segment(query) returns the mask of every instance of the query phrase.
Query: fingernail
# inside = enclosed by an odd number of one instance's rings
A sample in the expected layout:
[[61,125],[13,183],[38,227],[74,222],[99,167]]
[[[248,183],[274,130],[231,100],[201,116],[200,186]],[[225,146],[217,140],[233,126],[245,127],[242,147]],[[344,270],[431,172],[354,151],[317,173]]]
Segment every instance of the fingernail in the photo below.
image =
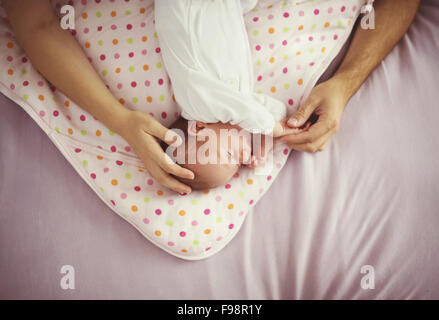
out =
[[298,125],[298,120],[294,118],[290,118],[287,123],[288,123],[288,125],[295,127]]
[[188,188],[183,190],[183,191],[179,193],[182,197],[183,196],[190,194],[192,190],[190,190],[192,189],[188,187]]
[[194,178],[194,174],[192,173],[188,173],[187,176],[187,178],[193,180]]

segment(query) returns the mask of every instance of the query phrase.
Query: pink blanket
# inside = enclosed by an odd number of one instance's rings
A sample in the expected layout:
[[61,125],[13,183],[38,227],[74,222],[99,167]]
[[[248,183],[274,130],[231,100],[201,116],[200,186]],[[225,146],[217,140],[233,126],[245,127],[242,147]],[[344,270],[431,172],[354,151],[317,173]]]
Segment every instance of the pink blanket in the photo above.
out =
[[[285,145],[278,143],[274,147],[272,164],[266,166],[265,170],[243,168],[223,185],[183,196],[164,188],[150,176],[142,163],[124,139],[110,130],[51,85],[37,72],[16,41],[8,22],[0,20],[0,42],[5,42],[7,50],[0,53],[0,91],[24,108],[39,125],[90,187],[105,203],[155,245],[178,257],[191,260],[206,258],[218,252],[228,244],[239,230],[250,207],[254,206],[276,178],[287,158],[289,151]],[[271,96],[289,112],[293,111],[306,96],[346,41],[364,1],[334,0],[330,3],[322,0],[305,3],[271,0],[261,2],[243,17],[245,40],[249,42],[244,51],[249,50],[252,83],[258,83],[251,89],[261,102]],[[154,0],[139,2],[96,2],[63,0],[53,2],[55,13],[62,9],[68,2],[75,6],[75,28],[72,33],[111,92],[126,108],[147,112],[165,125],[169,125],[179,117],[180,109],[175,101],[181,98],[181,92],[174,97],[172,87],[161,57],[161,49],[155,29]],[[233,69],[236,65],[225,62],[223,67]],[[202,27],[203,22],[197,22],[193,28]],[[218,46],[225,46],[228,38],[223,38],[224,43]],[[241,74],[238,69],[230,74]],[[226,92],[228,87],[224,85],[221,90]],[[6,16],[1,9],[0,16]],[[217,96],[214,100],[226,98]],[[240,19],[237,25],[242,27]]]

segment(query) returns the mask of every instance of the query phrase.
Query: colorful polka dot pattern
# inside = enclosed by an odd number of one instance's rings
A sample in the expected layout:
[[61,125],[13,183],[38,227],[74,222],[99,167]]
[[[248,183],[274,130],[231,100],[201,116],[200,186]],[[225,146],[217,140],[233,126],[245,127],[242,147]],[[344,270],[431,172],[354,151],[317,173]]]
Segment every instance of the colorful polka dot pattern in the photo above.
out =
[[[16,42],[4,13],[1,8],[0,35],[0,90],[24,108],[48,135],[81,176],[105,203],[142,233],[147,238],[167,252],[184,259],[201,259],[218,252],[232,239],[241,226],[250,207],[254,206],[274,180],[287,159],[289,150],[280,144],[275,147],[273,170],[268,175],[246,168],[242,169],[225,186],[184,195],[175,194],[160,186],[149,174],[126,142],[118,135],[108,129],[43,79],[32,66]],[[349,34],[364,0],[260,1],[254,10],[244,16],[252,51],[256,91],[274,96],[287,104],[289,114],[295,110],[341,47]],[[146,111],[165,125],[169,125],[181,114],[172,96],[172,88],[161,58],[159,43],[154,28],[153,0],[134,0],[116,1],[80,0],[74,1],[51,1],[57,10],[64,4],[74,5],[76,13],[76,30],[72,32],[113,95],[128,108]]]

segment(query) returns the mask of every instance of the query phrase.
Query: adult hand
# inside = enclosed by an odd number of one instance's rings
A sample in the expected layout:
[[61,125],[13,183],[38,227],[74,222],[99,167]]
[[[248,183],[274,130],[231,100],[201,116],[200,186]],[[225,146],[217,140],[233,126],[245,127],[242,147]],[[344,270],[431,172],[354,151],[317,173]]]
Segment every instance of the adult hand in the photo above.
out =
[[[292,149],[309,152],[322,151],[328,142],[331,136],[337,132],[348,98],[343,89],[343,83],[334,79],[330,79],[314,87],[306,100],[294,114],[287,120],[287,125],[292,129],[306,128],[306,130],[301,130],[287,134],[278,139],[285,143]],[[318,117],[317,121],[308,126],[310,117],[314,115]]]
[[169,175],[171,174],[180,178],[191,179],[195,178],[193,172],[174,163],[162,149],[156,138],[160,139],[168,144],[180,145],[182,142],[180,137],[174,132],[165,127],[147,113],[140,111],[129,111],[121,122],[118,133],[126,140],[133,149],[144,164],[149,173],[162,185],[180,193],[191,193],[191,188]]

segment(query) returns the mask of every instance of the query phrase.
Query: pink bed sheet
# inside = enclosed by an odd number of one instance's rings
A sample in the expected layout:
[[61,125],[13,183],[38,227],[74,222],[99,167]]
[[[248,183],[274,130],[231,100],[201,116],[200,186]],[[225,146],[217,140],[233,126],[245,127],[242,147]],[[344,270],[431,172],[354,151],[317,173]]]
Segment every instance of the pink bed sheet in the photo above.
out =
[[[128,224],[113,213],[85,184],[46,136],[20,107],[0,95],[0,298],[111,299],[355,299],[439,298],[439,125],[437,58],[439,54],[439,2],[432,0],[425,0],[411,28],[399,44],[374,72],[348,105],[339,131],[324,152],[316,154],[293,153],[278,179],[249,215],[240,232],[224,250],[208,260],[189,262],[172,257],[148,242]],[[60,286],[60,267],[72,264],[76,273],[76,290],[63,290]],[[375,289],[363,289],[361,268],[366,265],[373,266],[375,275]]]

